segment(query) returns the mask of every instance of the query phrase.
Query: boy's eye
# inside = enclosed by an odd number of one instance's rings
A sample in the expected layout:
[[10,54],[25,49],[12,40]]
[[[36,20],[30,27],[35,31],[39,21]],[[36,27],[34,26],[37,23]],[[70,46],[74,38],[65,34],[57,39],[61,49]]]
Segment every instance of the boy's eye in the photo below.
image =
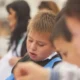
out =
[[29,42],[33,42],[33,40],[28,40]]
[[45,45],[39,44],[40,47],[41,45],[41,47]]
[[38,43],[38,45],[42,47],[46,45],[44,44]]

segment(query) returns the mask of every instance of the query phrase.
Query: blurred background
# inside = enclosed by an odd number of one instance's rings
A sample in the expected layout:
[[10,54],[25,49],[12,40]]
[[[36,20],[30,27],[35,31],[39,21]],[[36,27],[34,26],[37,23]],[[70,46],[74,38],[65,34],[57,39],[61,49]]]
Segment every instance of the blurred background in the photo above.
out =
[[[31,8],[31,16],[35,15],[36,11],[37,13],[37,8],[41,1],[52,1],[57,2],[55,3],[59,6],[60,10],[64,5],[67,0],[24,0],[27,1]],[[5,9],[6,5],[14,1],[18,1],[16,0],[0,0],[0,18],[6,18],[7,16],[7,11]]]
[[[0,0],[0,55],[1,57],[5,55],[7,52],[7,51],[9,44],[10,36],[11,32],[10,31],[8,22],[7,18],[8,14],[6,10],[6,5],[7,5],[12,2],[14,1],[18,1],[16,0]],[[31,18],[32,17],[37,13],[39,4],[42,2],[40,1],[54,1],[58,6],[61,11],[62,8],[65,4],[66,0],[24,0],[27,1],[31,9],[30,16],[31,14]]]

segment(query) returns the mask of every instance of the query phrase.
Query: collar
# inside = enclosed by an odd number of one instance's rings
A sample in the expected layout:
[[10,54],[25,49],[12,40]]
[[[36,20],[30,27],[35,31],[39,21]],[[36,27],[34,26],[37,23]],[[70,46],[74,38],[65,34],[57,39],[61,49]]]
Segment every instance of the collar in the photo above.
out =
[[53,57],[58,54],[57,52],[53,52],[50,56],[43,60],[43,61],[49,59],[49,60]]

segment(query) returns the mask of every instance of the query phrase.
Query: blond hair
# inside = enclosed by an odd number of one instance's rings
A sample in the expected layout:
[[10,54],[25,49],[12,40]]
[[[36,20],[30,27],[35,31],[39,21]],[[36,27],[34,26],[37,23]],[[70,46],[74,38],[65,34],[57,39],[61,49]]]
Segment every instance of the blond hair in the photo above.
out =
[[54,15],[52,11],[44,10],[43,11],[39,11],[37,15],[33,18],[30,20],[27,31],[29,33],[31,31],[36,31],[40,33],[50,33],[52,36],[52,31],[54,27],[55,19],[55,13]]
[[55,2],[51,1],[42,1],[39,6],[38,8],[41,10],[44,9],[51,10],[54,14],[58,14],[60,10],[59,9],[59,8]]

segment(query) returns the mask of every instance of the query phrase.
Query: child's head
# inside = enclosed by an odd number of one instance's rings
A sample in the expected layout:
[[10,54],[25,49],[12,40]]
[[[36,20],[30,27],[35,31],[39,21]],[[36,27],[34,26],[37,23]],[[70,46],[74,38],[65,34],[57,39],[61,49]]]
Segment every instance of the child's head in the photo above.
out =
[[53,48],[52,41],[53,41],[51,35],[52,37],[52,30],[54,26],[54,20],[55,16],[52,12],[46,11],[42,11],[38,13],[34,18],[30,20],[30,22],[28,26],[27,33],[28,37],[27,35],[27,50],[29,55],[32,60],[36,61],[40,61],[45,59],[54,52],[54,46]]
[[80,43],[79,45],[80,39],[80,0],[68,0],[64,8],[64,11],[66,15],[66,21],[69,29],[73,35],[73,41],[72,39],[74,46],[75,44],[75,46],[79,54],[80,52]]
[[53,1],[42,1],[39,6],[38,5],[39,10],[44,10],[42,9],[51,10],[54,14],[58,14],[59,10],[60,11],[57,4]]
[[54,46],[56,49],[61,55],[63,59],[64,60],[73,64],[77,64],[76,65],[80,66],[80,54],[78,54],[76,49],[74,45],[73,47],[72,39],[72,35],[68,29],[66,25],[64,17],[61,17],[61,18],[56,24],[53,30],[53,42]]

